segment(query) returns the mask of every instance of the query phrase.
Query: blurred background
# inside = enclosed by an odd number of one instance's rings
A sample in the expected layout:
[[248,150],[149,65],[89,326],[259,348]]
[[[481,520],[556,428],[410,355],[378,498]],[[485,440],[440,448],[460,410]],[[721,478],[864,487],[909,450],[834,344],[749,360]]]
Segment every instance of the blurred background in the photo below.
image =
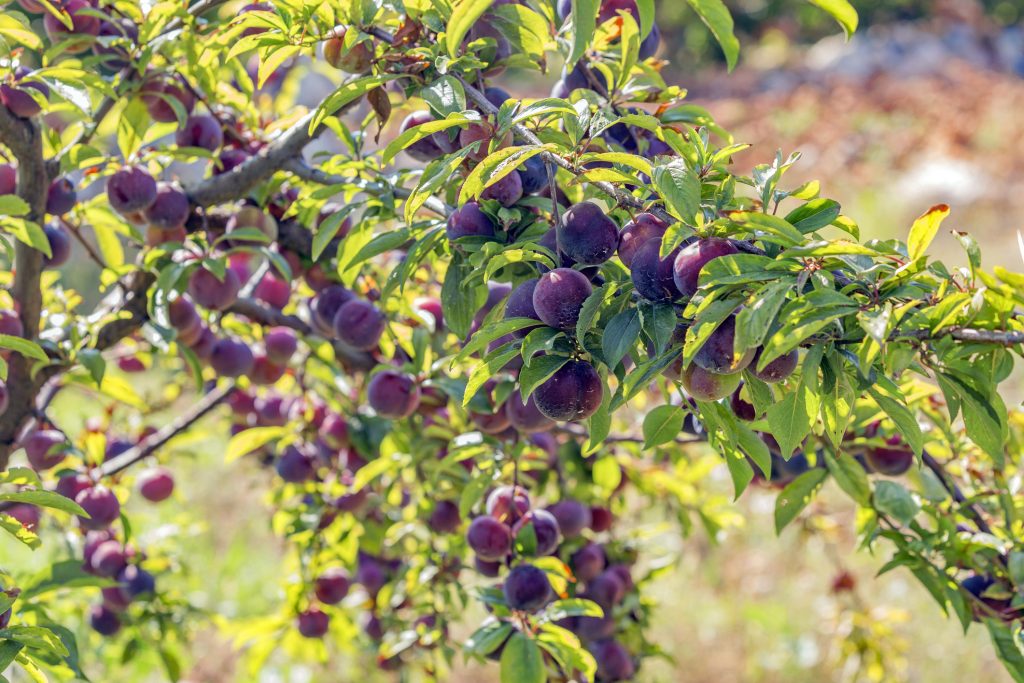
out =
[[[736,158],[742,173],[782,152],[800,151],[804,158],[789,174],[788,188],[813,178],[860,224],[863,238],[906,238],[912,219],[940,201],[953,208],[931,252],[953,266],[967,263],[949,228],[970,232],[982,246],[983,265],[1024,269],[1017,233],[1024,223],[1024,0],[854,0],[862,26],[848,43],[828,16],[803,0],[725,0],[733,11],[742,48],[739,67],[730,75],[710,34],[682,0],[657,0],[665,81],[690,88],[690,100],[709,109],[721,125],[753,147]],[[854,508],[830,491],[814,504],[814,522],[795,523],[777,539],[773,527],[774,492],[754,488],[733,504],[727,472],[721,467],[715,481],[728,524],[713,540],[701,529],[686,540],[654,510],[640,522],[646,537],[644,553],[668,568],[649,596],[659,605],[653,637],[668,655],[643,667],[638,680],[661,683],[1008,682],[983,631],[975,626],[965,639],[955,619],[948,619],[906,571],[874,577],[889,557],[889,548],[858,552]],[[148,547],[167,539],[188,550],[188,571],[180,574],[184,596],[202,608],[245,619],[279,611],[282,543],[268,528],[272,505],[261,482],[272,475],[253,461],[223,464],[224,442],[213,436],[199,441],[178,440],[174,446],[179,493],[162,508],[132,502],[132,514]],[[194,645],[176,644],[193,683],[233,681],[375,681],[377,674],[334,659],[328,668],[270,666],[254,677],[215,630],[199,626]],[[506,74],[501,83],[515,94],[543,96],[558,75]],[[54,408],[73,430],[84,422],[92,406],[68,391]],[[167,404],[169,416],[182,404],[175,387],[156,382],[139,390],[146,401]],[[164,680],[158,659],[144,656],[131,665],[138,675],[123,680]],[[454,679],[460,683],[497,681],[497,669],[459,668]],[[304,83],[296,99],[314,101],[327,83],[294,73]],[[43,561],[26,550],[11,547],[11,564]],[[109,664],[121,653],[95,640],[89,641]],[[95,278],[84,270],[73,277]]]

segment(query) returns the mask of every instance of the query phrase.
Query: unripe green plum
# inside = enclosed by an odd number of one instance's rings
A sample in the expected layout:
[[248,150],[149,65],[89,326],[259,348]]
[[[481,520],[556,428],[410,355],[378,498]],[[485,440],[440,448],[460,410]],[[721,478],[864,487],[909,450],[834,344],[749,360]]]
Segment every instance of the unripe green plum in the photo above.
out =
[[726,375],[713,373],[692,362],[683,372],[681,379],[682,384],[688,395],[699,401],[716,401],[728,396],[738,388],[741,381],[741,374],[737,373]]

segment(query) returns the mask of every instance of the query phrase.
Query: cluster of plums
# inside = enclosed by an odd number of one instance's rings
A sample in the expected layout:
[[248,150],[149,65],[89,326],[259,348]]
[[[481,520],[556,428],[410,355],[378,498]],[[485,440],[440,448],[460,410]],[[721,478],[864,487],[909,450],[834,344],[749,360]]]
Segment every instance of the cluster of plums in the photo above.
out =
[[[89,610],[89,623],[99,633],[107,636],[115,634],[121,627],[123,614],[132,602],[152,595],[155,590],[155,577],[140,566],[145,558],[137,549],[118,540],[112,527],[121,515],[121,503],[114,491],[96,480],[86,471],[66,468],[59,470],[53,491],[74,501],[88,514],[77,519],[84,535],[82,549],[83,569],[87,572],[116,582],[101,591],[102,600]],[[28,433],[21,442],[28,464],[39,473],[53,470],[64,463],[73,452],[63,432],[50,428],[39,428]],[[143,470],[135,479],[135,486],[141,497],[151,502],[160,502],[169,498],[174,490],[174,478],[166,468],[156,466]],[[3,511],[34,531],[41,521],[41,509],[26,503],[17,503]],[[104,458],[110,460],[133,446],[133,442],[114,439],[108,442]]]
[[[558,623],[575,633],[592,652],[598,664],[598,681],[630,680],[636,672],[636,660],[615,636],[619,629],[616,613],[636,590],[625,555],[612,562],[612,546],[591,540],[585,534],[607,532],[614,519],[606,507],[590,507],[572,499],[564,499],[544,509],[533,507],[529,495],[520,486],[502,486],[493,490],[486,499],[485,513],[474,518],[466,531],[467,544],[474,551],[476,570],[486,577],[503,577],[501,587],[505,604],[512,612],[535,614],[557,597],[546,572],[530,559],[557,556],[564,560],[574,575],[570,585],[573,596],[594,602],[603,610],[603,616],[573,616]],[[487,656],[497,658],[502,653],[503,643]]]

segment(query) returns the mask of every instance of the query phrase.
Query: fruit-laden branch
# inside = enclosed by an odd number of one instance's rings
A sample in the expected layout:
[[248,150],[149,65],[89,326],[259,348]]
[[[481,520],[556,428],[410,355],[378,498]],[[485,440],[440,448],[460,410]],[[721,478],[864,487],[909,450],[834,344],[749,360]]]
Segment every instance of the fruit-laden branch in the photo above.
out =
[[[248,298],[241,298],[228,308],[227,312],[244,316],[255,322],[265,326],[281,326],[290,328],[305,336],[320,336],[313,328],[300,318],[262,305],[254,299]],[[356,350],[338,341],[329,340],[337,358],[347,370],[368,371],[377,365],[377,360],[369,353]]]
[[123,453],[103,463],[95,472],[99,476],[109,476],[120,472],[151,455],[177,435],[190,427],[221,403],[226,400],[235,387],[235,382],[228,382],[209,392],[190,410]]
[[[7,107],[0,107],[0,142],[7,146],[18,162],[17,186],[19,195],[27,204],[29,209],[24,219],[39,225],[44,220],[46,197],[49,180],[43,155],[41,130],[35,121],[14,116]],[[38,334],[42,304],[40,281],[43,265],[43,253],[19,241],[15,245],[14,280],[11,293],[18,306],[19,314],[26,338],[35,339]],[[32,361],[20,354],[12,354],[7,381],[10,401],[8,409],[0,417],[0,470],[6,467],[10,445],[20,426],[33,409],[35,393],[39,387],[31,373]]]

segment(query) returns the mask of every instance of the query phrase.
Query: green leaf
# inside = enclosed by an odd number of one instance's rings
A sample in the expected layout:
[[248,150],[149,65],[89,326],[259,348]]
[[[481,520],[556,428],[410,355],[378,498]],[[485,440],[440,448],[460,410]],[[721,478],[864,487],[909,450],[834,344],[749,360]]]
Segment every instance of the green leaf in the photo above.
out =
[[23,649],[24,645],[13,640],[2,640],[0,643],[0,673],[6,670],[14,660],[18,654]]
[[998,656],[1016,683],[1024,683],[1024,653],[1020,640],[1019,628],[1016,624],[1012,630],[1006,624],[991,618],[983,619],[994,647]]
[[785,220],[804,234],[823,228],[829,225],[839,216],[841,208],[838,202],[831,199],[819,198],[810,201],[798,207],[785,216]]
[[669,213],[685,224],[692,225],[695,219],[695,215],[700,211],[701,183],[696,174],[684,162],[680,161],[666,165],[654,167],[653,179],[655,187],[664,200]]
[[777,535],[805,508],[816,494],[828,475],[828,469],[814,468],[802,474],[789,484],[777,497],[774,516]]
[[905,525],[910,523],[921,507],[908,490],[900,484],[889,480],[878,480],[875,485],[873,500],[876,509],[894,518]]
[[546,683],[547,677],[541,651],[536,642],[528,638],[521,632],[515,632],[507,642],[501,656],[500,663],[500,683]]
[[512,625],[506,621],[491,620],[476,630],[465,642],[464,649],[468,652],[479,655],[485,656],[497,650],[500,645],[509,637],[513,630]]
[[230,463],[245,455],[257,450],[270,443],[286,436],[289,432],[288,428],[277,426],[257,427],[244,430],[233,436],[228,443],[225,455],[225,462]]
[[23,490],[23,491],[0,494],[0,502],[19,502],[54,509],[71,514],[88,518],[89,516],[78,504],[66,497],[54,492],[42,490]]
[[720,45],[726,58],[728,68],[730,72],[736,65],[740,48],[740,44],[733,31],[734,23],[730,11],[721,0],[686,0],[713,34]]
[[612,317],[604,331],[602,341],[602,352],[605,362],[610,368],[614,368],[630,349],[635,345],[640,333],[641,325],[639,309],[632,307]]
[[538,321],[532,318],[518,317],[516,318],[501,319],[488,324],[476,332],[462,350],[451,361],[452,365],[463,362],[474,354],[485,349],[491,342],[519,330],[538,325]]
[[38,548],[41,544],[41,542],[37,535],[23,526],[21,522],[10,516],[0,511],[0,528],[14,537],[22,543],[32,549]]
[[466,109],[466,96],[462,86],[457,79],[449,75],[440,78],[420,90],[418,95],[435,111],[443,117],[460,112]]
[[439,132],[445,131],[450,128],[464,125],[474,120],[460,113],[450,114],[447,118],[434,121],[429,121],[406,130],[393,140],[385,149],[381,161],[382,165],[387,165],[402,151],[417,141]]
[[466,35],[473,26],[490,7],[495,0],[462,0],[454,9],[446,27],[446,43],[448,54],[453,57],[457,56],[461,44]]
[[518,341],[504,344],[487,354],[480,363],[475,366],[469,377],[463,399],[463,407],[467,406],[471,400],[485,383],[500,371],[520,353],[520,346]]
[[558,600],[550,604],[544,609],[543,618],[548,621],[556,622],[566,618],[575,616],[598,617],[604,616],[604,611],[599,605],[592,601],[585,599],[576,598],[568,599]]
[[472,266],[464,261],[459,257],[455,257],[449,264],[442,287],[441,294],[442,307],[445,323],[453,333],[462,338],[467,337],[475,315],[485,301],[486,293],[483,287],[475,287],[463,289],[462,285],[466,282],[473,270]]
[[19,337],[8,335],[0,334],[0,348],[4,348],[12,350],[26,357],[46,362],[50,359],[39,345],[29,340]]
[[326,119],[348,104],[354,101],[369,91],[383,84],[400,77],[397,73],[375,76],[368,76],[343,84],[324,100],[310,118],[308,131],[311,135]]
[[100,352],[95,349],[84,349],[78,354],[77,359],[89,372],[91,377],[98,386],[102,385],[106,367],[106,362]]
[[832,16],[843,29],[847,39],[856,31],[859,19],[857,11],[848,0],[807,0],[822,9]]
[[151,125],[148,111],[143,101],[139,98],[132,98],[117,118],[117,139],[118,147],[123,157],[127,159],[131,158],[140,147]]
[[318,227],[312,242],[312,258],[314,262],[319,260],[324,251],[337,234],[345,220],[354,208],[354,205],[348,204],[341,210],[334,213],[323,221]]
[[814,421],[815,415],[809,410],[806,389],[802,384],[790,392],[780,401],[768,408],[767,417],[771,429],[771,433],[778,442],[784,458],[788,458],[800,445],[809,433]]
[[920,456],[923,450],[923,434],[916,418],[909,408],[904,403],[891,395],[886,395],[877,387],[870,387],[868,391],[878,405],[896,424],[901,435],[916,455]]
[[852,455],[841,455],[837,458],[827,451],[823,451],[826,466],[840,488],[853,498],[857,503],[865,507],[870,506],[871,492],[870,484],[864,469]]
[[572,0],[571,24],[572,32],[572,42],[570,51],[566,61],[566,68],[571,70],[587,50],[595,33],[597,17],[600,6],[600,0]]
[[644,449],[649,449],[673,441],[681,431],[685,414],[681,407],[670,405],[661,405],[648,412],[643,421]]
[[618,290],[619,285],[615,282],[609,282],[594,290],[589,297],[585,300],[581,309],[576,328],[576,339],[583,339],[603,306],[610,302],[614,295]]
[[907,244],[910,261],[914,261],[923,256],[936,235],[943,220],[949,215],[950,209],[948,205],[940,204],[932,207],[926,212],[915,220],[911,229]]
[[49,241],[41,227],[35,222],[17,218],[3,218],[0,223],[3,229],[21,242],[41,252],[48,257],[52,256]]
[[12,195],[0,195],[0,214],[13,217],[26,215],[30,209],[29,205],[22,199],[19,196],[11,194]]
[[741,354],[762,344],[772,324],[785,301],[788,294],[794,287],[794,282],[787,278],[767,285],[758,292],[750,296],[750,303],[741,310],[736,317],[734,346],[735,352]]

